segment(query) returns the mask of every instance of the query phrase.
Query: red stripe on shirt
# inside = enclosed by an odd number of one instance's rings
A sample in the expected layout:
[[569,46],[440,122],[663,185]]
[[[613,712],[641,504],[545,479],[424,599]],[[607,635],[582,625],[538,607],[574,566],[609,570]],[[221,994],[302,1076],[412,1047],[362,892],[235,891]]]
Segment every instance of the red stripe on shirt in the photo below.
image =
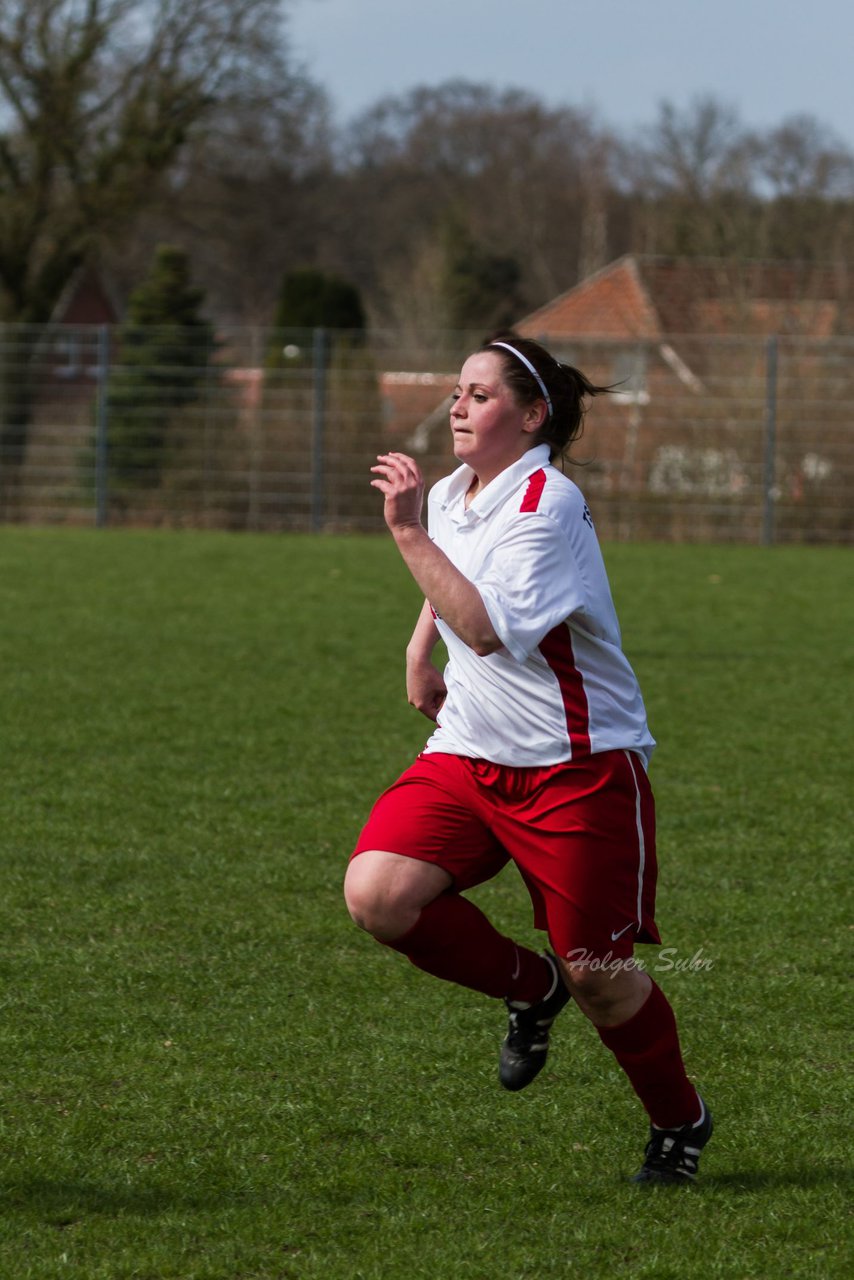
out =
[[531,476],[523,499],[520,508],[520,512],[531,512],[536,511],[546,482],[546,472],[541,468]]
[[551,669],[557,677],[563,703],[573,759],[590,754],[589,717],[588,702],[581,674],[575,662],[570,630],[566,623],[561,623],[550,631],[539,645],[539,649]]

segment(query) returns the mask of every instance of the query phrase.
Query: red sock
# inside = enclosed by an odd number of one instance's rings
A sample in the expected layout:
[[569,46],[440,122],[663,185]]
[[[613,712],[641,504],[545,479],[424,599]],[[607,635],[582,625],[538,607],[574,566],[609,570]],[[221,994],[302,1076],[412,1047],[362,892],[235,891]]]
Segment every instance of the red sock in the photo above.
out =
[[541,955],[518,945],[497,931],[483,913],[470,900],[452,892],[443,894],[423,909],[416,924],[404,936],[386,944],[405,955],[417,967],[437,977],[460,984],[490,996],[532,1003],[541,999],[549,992],[553,979],[552,967]]
[[700,1104],[696,1090],[687,1077],[681,1055],[675,1016],[662,990],[654,982],[650,994],[643,1006],[627,1021],[617,1026],[597,1028],[601,1040],[614,1054],[644,1106],[653,1124],[662,1128],[672,1128],[696,1122],[700,1114]]

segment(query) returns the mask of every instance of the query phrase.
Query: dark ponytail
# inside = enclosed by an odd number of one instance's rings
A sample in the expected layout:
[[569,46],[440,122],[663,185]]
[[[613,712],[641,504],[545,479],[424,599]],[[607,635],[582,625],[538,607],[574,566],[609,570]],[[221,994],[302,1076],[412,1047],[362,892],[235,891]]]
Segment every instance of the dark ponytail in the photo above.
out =
[[[561,363],[540,343],[511,331],[500,331],[486,340],[480,348],[480,352],[490,352],[501,358],[505,382],[511,389],[520,405],[528,405],[540,398],[551,402],[551,409],[538,433],[536,443],[548,443],[552,461],[563,454],[582,433],[586,398],[609,392],[611,387],[594,385],[586,376],[573,366]],[[549,395],[544,396],[543,387]]]

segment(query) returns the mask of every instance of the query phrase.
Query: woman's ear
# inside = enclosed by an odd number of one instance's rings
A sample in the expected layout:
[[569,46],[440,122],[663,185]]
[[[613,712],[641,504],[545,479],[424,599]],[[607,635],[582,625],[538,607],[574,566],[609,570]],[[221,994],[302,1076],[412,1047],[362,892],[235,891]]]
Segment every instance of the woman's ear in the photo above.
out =
[[523,431],[527,433],[534,433],[540,430],[544,425],[547,419],[548,411],[544,400],[538,400],[528,407],[523,425]]

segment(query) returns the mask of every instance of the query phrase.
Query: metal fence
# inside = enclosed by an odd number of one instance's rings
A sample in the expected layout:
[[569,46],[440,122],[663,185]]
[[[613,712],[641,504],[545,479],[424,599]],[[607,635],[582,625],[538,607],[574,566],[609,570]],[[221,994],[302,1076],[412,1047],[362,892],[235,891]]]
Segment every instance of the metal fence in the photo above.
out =
[[[123,524],[255,530],[372,530],[382,528],[380,500],[368,481],[375,454],[394,447],[417,456],[430,483],[456,465],[449,446],[448,399],[464,356],[479,343],[479,335],[433,333],[416,340],[389,333],[231,330],[200,342],[181,330],[116,330],[102,326],[29,327],[0,325],[0,521],[114,526]],[[585,492],[604,538],[851,544],[854,527],[854,339],[669,337],[653,342],[550,340],[551,349],[615,392],[594,402],[567,469]]]

